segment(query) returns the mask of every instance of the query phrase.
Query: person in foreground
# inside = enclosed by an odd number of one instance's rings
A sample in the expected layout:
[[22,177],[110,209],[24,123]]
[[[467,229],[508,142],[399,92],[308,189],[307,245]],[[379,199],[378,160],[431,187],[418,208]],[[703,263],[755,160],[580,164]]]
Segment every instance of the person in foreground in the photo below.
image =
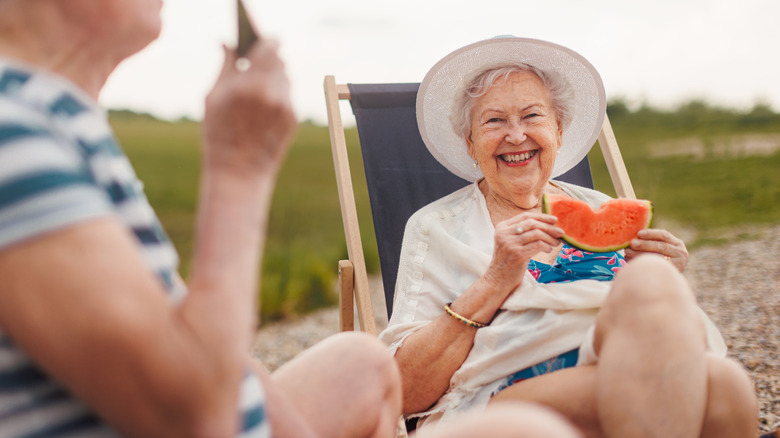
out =
[[608,198],[605,194],[554,179],[579,163],[596,140],[604,119],[606,104],[602,82],[594,67],[574,51],[548,42],[514,37],[497,37],[460,48],[439,61],[422,80],[417,98],[417,123],[426,146],[442,165],[471,184],[420,209],[407,221],[390,325],[380,335],[400,365],[403,388],[403,410],[408,418],[417,418],[421,435],[468,411],[476,411],[500,401],[519,400],[541,403],[563,414],[588,437],[746,437],[758,434],[757,403],[750,380],[738,364],[726,358],[723,338],[699,308],[682,274],[689,256],[683,241],[662,229],[643,229],[625,252],[589,253],[564,244],[555,217],[541,213],[542,194],[560,194],[585,201],[595,208]]
[[[351,334],[330,337],[270,375],[247,354],[254,335],[257,274],[274,180],[296,124],[289,97],[288,82],[274,42],[264,39],[249,51],[247,69],[238,69],[234,51],[226,48],[224,67],[207,99],[203,129],[203,161],[194,258],[188,286],[177,275],[178,257],[144,195],[130,163],[117,144],[97,100],[106,79],[121,61],[143,48],[160,34],[160,0],[0,0],[0,295],[0,436],[261,437],[394,436],[401,409],[399,373],[391,356],[379,341],[367,335]],[[555,414],[544,411],[535,430],[532,419],[527,437],[576,436],[576,432]],[[512,424],[504,410],[529,418],[543,408],[506,405],[495,411],[505,426]],[[466,428],[484,423],[483,418],[464,418]]]

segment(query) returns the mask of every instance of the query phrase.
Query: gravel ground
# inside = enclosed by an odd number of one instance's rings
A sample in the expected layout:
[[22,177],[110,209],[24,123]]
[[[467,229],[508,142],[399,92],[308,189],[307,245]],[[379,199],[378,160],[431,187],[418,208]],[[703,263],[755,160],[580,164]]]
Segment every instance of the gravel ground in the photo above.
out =
[[760,405],[760,424],[762,432],[780,429],[780,225],[760,232],[760,239],[735,243],[726,246],[701,248],[693,253],[686,274],[698,295],[700,305],[720,329],[729,347],[729,355],[739,360],[749,372],[754,381]]
[[[753,378],[760,403],[760,427],[763,432],[780,429],[780,287],[780,226],[751,231],[752,239],[721,246],[702,248],[692,252],[686,274],[698,296],[700,304],[720,329],[729,347],[729,355],[742,363]],[[304,349],[338,331],[337,309],[331,308],[315,312],[299,319],[266,325],[259,330],[252,352],[263,361],[270,370],[275,369]],[[371,289],[381,295],[381,283],[374,278]],[[376,319],[380,328],[384,325],[381,316]],[[384,303],[379,297],[373,299],[374,303]],[[377,312],[384,312],[383,304]]]

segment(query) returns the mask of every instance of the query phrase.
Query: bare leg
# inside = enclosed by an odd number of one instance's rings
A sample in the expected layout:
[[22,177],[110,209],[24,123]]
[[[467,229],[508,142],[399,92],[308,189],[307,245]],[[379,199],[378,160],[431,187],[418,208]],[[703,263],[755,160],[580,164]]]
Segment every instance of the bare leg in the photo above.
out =
[[740,364],[732,360],[708,355],[708,403],[701,438],[749,438],[758,436],[758,404],[753,385],[748,376]]
[[555,412],[537,405],[515,402],[503,402],[490,405],[484,412],[476,413],[464,413],[462,417],[448,424],[435,427],[431,432],[422,432],[418,435],[410,435],[415,438],[469,438],[480,437],[503,438],[577,438],[581,436],[565,419]]
[[[569,368],[521,382],[502,391],[492,398],[491,404],[508,400],[523,400],[542,404],[551,407],[562,414],[579,428],[586,437],[606,437],[600,426],[597,402],[598,373],[595,365],[582,367]],[[732,360],[722,358],[707,353],[707,406],[701,438],[733,438],[756,437],[758,430],[758,409],[752,383],[741,366]],[[636,421],[628,417],[627,422]]]
[[599,419],[595,396],[597,385],[597,366],[582,366],[573,368],[568,368],[549,374],[542,375],[517,383],[501,391],[492,398],[491,404],[498,404],[510,401],[523,401],[537,403],[554,409],[574,424],[588,438],[599,438],[604,436]]
[[633,260],[616,277],[613,288],[598,317],[594,345],[599,355],[597,401],[602,426],[607,436],[622,437],[644,437],[691,438],[700,436],[706,407],[707,383],[706,339],[703,324],[695,306],[695,298],[681,274],[662,258],[645,256]]
[[384,345],[374,337],[360,333],[350,332],[332,336],[303,352],[265,379],[269,398],[267,408],[274,436],[361,437],[394,437],[401,411],[400,376],[394,361]]

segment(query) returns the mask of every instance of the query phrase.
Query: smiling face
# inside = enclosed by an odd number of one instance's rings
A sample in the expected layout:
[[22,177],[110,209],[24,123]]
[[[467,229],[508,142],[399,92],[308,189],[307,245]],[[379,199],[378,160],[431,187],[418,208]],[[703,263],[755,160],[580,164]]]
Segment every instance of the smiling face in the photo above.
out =
[[519,71],[510,74],[506,79],[498,78],[484,95],[477,97],[471,114],[470,135],[466,137],[469,153],[478,163],[484,175],[487,188],[486,198],[509,204],[525,209],[537,206],[552,172],[562,137],[562,129],[559,125],[549,92],[537,75],[528,71]]

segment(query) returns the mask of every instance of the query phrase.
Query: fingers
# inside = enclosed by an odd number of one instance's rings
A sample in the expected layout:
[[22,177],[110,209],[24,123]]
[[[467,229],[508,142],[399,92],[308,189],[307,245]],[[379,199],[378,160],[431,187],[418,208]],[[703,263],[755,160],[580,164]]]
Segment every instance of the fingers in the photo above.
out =
[[253,44],[243,58],[238,56],[236,50],[231,50],[235,63],[240,66],[242,71],[249,70],[272,70],[277,68],[283,64],[282,60],[278,53],[279,49],[279,42],[271,38],[262,38]]
[[639,239],[650,240],[655,240],[668,242],[676,244],[682,243],[682,240],[678,238],[668,231],[663,229],[644,229],[640,230],[637,236]]
[[243,57],[238,55],[237,49],[223,44],[224,60],[221,72],[219,76],[224,77],[229,75],[251,71],[263,71],[268,72],[283,71],[284,67],[283,62],[278,54],[279,44],[277,40],[266,38],[262,38],[255,43]]
[[631,240],[630,249],[640,252],[654,252],[666,256],[672,256],[679,252],[685,246],[683,241],[676,237],[666,230],[652,229],[646,229],[640,231],[635,239]]
[[224,55],[224,59],[222,68],[219,76],[222,77],[231,73],[235,72],[237,68],[236,63],[238,56],[235,50],[229,48],[224,43],[222,46]]
[[278,53],[279,44],[274,40],[264,38],[255,43],[244,57],[240,57],[235,49],[227,46],[223,44],[224,59],[217,83],[221,82],[229,81],[231,76],[236,77],[241,77],[253,72],[278,73],[284,73],[284,64]]
[[206,109],[204,119],[204,142],[205,146],[204,161],[208,166],[230,169],[236,166],[265,170],[274,169],[279,165],[297,124],[289,92],[290,85],[285,71],[284,64],[278,53],[278,44],[273,40],[262,38],[254,44],[244,58],[239,58],[234,49],[223,47],[225,58],[220,75],[206,98]]
[[562,229],[556,225],[557,219],[555,216],[539,213],[523,214],[509,220],[499,228],[507,230],[510,234],[514,234],[522,242],[527,242],[542,241],[554,246],[558,245],[558,240],[564,233]]
[[514,232],[515,238],[519,243],[526,244],[537,242],[545,243],[551,247],[556,247],[559,243],[559,239],[563,234],[563,230],[556,226],[544,226],[546,225],[530,222],[532,223],[526,223],[515,228]]
[[625,259],[629,260],[636,257],[641,254],[653,253],[662,256],[673,264],[681,271],[686,267],[688,258],[688,252],[685,243],[668,231],[659,229],[646,229],[640,231],[635,239],[632,240],[629,247],[625,251]]
[[496,248],[527,262],[534,255],[540,252],[549,252],[559,245],[558,239],[563,235],[563,230],[555,225],[558,219],[554,216],[538,213],[524,213],[497,224],[496,229]]
[[529,231],[535,229],[561,229],[555,226],[557,222],[557,217],[547,214],[535,212],[529,212],[527,213],[523,213],[500,223],[497,225],[496,230],[503,229],[510,229],[517,232]]

